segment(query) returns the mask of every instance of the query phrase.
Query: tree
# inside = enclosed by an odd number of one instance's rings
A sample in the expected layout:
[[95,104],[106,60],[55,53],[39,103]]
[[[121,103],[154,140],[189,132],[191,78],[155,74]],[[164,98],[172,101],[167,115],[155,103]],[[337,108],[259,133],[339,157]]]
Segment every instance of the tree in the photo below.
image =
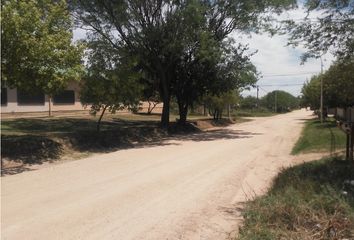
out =
[[146,76],[141,78],[140,81],[140,82],[143,87],[142,99],[141,100],[148,102],[148,107],[147,114],[151,114],[152,112],[159,103],[161,103],[161,99],[159,93],[157,89],[157,86],[154,85],[155,81],[153,80],[151,76],[146,75]]
[[284,91],[277,90],[269,93],[262,98],[263,105],[267,107],[267,108],[271,110],[272,109],[276,112],[287,112],[299,107],[299,105],[298,98],[295,97],[289,93]]
[[84,83],[81,92],[81,100],[84,105],[91,105],[91,113],[95,115],[100,112],[100,116],[97,123],[97,131],[100,131],[100,124],[103,116],[106,111],[107,110],[112,113],[125,108],[134,109],[138,106],[141,95],[142,87],[139,83],[140,75],[136,68],[136,61],[131,58],[119,58],[120,54],[116,53],[117,50],[108,45],[99,35],[92,35],[88,43],[87,64],[87,72],[84,78]]
[[324,93],[325,104],[329,107],[350,107],[354,106],[354,56],[344,61],[338,61],[331,66],[323,75]]
[[145,99],[148,103],[148,107],[147,114],[151,114],[152,112],[159,103],[161,103],[161,100],[159,95],[157,91],[149,91],[145,90],[144,92],[147,94]]
[[206,105],[209,109],[209,114],[213,116],[214,120],[218,120],[222,119],[223,111],[230,106],[234,106],[238,103],[239,97],[238,93],[234,91],[228,91],[230,92],[225,92],[219,96],[215,95],[206,95],[204,99]]
[[72,33],[73,23],[65,0],[56,1],[48,0],[42,0],[38,1],[32,0],[26,1],[6,0],[1,3],[2,10],[1,19],[2,24],[1,65],[1,75],[2,83],[9,87],[15,87],[28,92],[41,91],[51,96],[64,88],[69,81],[79,80],[83,69],[81,61],[84,46],[72,44]]
[[246,96],[248,97],[242,97],[240,100],[240,107],[243,109],[252,109],[257,107],[258,105],[258,101],[256,97],[250,96]]
[[[138,56],[145,71],[154,76],[158,86],[163,105],[161,120],[163,126],[168,126],[169,118],[170,99],[174,88],[174,83],[184,88],[184,84],[179,84],[178,71],[177,67],[180,63],[181,59],[187,56],[189,52],[195,53],[194,49],[200,49],[202,36],[207,36],[207,40],[213,40],[219,44],[234,30],[245,31],[255,30],[265,11],[270,10],[277,10],[291,5],[295,0],[269,0],[265,1],[245,0],[205,1],[200,0],[188,1],[153,0],[146,1],[134,0],[115,1],[107,0],[96,0],[90,1],[76,0],[75,9],[78,17],[84,25],[103,36],[114,48],[118,49],[123,47],[129,49],[128,55]],[[181,110],[187,107],[180,106]]]
[[320,107],[320,87],[321,75],[316,75],[311,77],[310,81],[307,81],[302,88],[301,92],[303,96],[302,99],[302,104],[306,106],[306,107],[310,107],[311,110],[318,110]]
[[323,84],[324,106],[333,108],[336,107],[350,107],[354,105],[354,62],[353,58],[343,61],[338,61],[333,64],[330,68],[321,75],[317,75],[313,76],[309,82],[305,83],[302,89],[303,101],[306,105],[311,107],[311,109],[316,110],[320,108],[320,83],[322,78]]
[[[310,57],[318,57],[329,51],[339,58],[344,59],[354,54],[354,6],[352,1],[316,0],[307,0],[303,2],[309,14],[302,21],[298,22],[292,20],[286,21],[286,30],[290,35],[289,43],[295,46],[299,45],[303,45],[308,49],[307,53],[303,55],[303,61]],[[322,14],[315,19],[309,17],[311,12],[318,12]]]
[[250,54],[244,54],[249,49],[241,45],[234,46],[234,42],[230,40],[224,42],[219,47],[217,44],[211,45],[212,40],[210,40],[205,43],[206,47],[201,47],[201,53],[196,52],[196,56],[190,57],[180,65],[178,65],[177,84],[173,85],[179,108],[180,122],[185,123],[187,115],[188,107],[193,105],[193,103],[207,94],[211,96],[220,95],[235,90],[239,90],[248,86],[256,83],[257,79],[257,74],[255,66],[250,61]]

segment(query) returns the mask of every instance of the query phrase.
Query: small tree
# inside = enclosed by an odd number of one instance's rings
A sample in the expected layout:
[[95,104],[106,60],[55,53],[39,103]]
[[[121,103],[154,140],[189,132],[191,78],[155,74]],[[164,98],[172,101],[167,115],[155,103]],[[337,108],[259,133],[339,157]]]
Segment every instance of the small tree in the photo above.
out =
[[243,109],[252,109],[257,107],[258,106],[258,102],[259,102],[256,97],[250,96],[246,96],[248,97],[241,97],[240,102],[240,107]]
[[56,93],[66,87],[68,81],[79,80],[83,71],[83,67],[81,61],[83,50],[83,45],[76,45],[72,43],[72,31],[73,25],[68,6],[65,0],[54,1],[48,0],[37,1],[33,0],[26,1],[8,0],[1,3],[1,20],[2,24],[1,47],[1,80],[7,87],[14,87],[29,92],[39,91],[48,94],[50,98]]
[[135,68],[136,65],[133,59],[120,59],[116,57],[118,56],[117,50],[113,49],[100,38],[95,38],[98,36],[93,36],[88,45],[90,50],[89,50],[87,55],[88,59],[88,65],[83,87],[81,93],[81,100],[83,104],[87,105],[91,104],[91,113],[95,115],[100,112],[101,113],[97,123],[97,131],[100,131],[100,124],[103,116],[106,111],[107,110],[112,113],[125,108],[134,109],[138,106],[141,95],[142,88],[139,82],[140,75]]
[[310,81],[306,82],[302,88],[301,92],[303,96],[302,97],[302,104],[307,107],[310,107],[311,110],[318,110],[320,107],[320,85],[321,77],[320,75],[316,75],[311,77]]
[[144,87],[142,98],[142,100],[148,102],[148,105],[147,114],[151,114],[152,112],[158,104],[162,102],[161,99],[161,98],[156,86],[154,84],[155,81],[151,80],[150,81],[144,78],[142,78],[141,81],[141,83]]
[[262,99],[263,104],[269,109],[274,109],[275,112],[287,112],[299,107],[299,103],[298,98],[297,98],[289,93],[284,91],[277,90],[272,92],[271,92],[264,96]]
[[222,119],[223,111],[230,106],[233,106],[237,104],[239,99],[239,95],[234,91],[230,91],[222,94],[218,96],[216,95],[209,95],[205,96],[204,100],[206,104],[209,109],[209,114],[213,116],[214,120],[218,120]]

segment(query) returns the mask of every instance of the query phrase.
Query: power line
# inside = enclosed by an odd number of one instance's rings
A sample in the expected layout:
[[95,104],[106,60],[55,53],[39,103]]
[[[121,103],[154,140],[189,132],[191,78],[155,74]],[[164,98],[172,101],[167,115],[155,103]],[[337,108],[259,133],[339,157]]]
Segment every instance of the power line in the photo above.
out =
[[[273,20],[274,22],[283,23],[288,21],[292,21],[296,23],[310,22],[311,23],[320,23],[323,21],[328,21],[328,18],[324,17],[322,18],[311,18],[293,19],[279,19]],[[333,25],[333,23],[337,23],[339,24],[349,22],[354,20],[353,18],[342,19],[338,18],[331,18],[329,19]]]
[[303,84],[304,83],[300,84],[263,84],[258,86],[266,87],[270,87],[285,86],[300,86],[301,85],[302,87]]
[[305,72],[303,73],[298,73],[282,74],[266,74],[261,77],[278,77],[293,76],[299,76],[304,75],[315,74],[319,72]]
[[258,85],[260,89],[266,93],[270,93],[269,92]]

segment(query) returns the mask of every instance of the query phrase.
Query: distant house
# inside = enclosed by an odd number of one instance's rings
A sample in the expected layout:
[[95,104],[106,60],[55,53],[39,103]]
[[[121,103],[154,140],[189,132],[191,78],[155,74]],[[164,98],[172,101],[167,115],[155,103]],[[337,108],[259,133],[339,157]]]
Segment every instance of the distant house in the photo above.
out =
[[[49,110],[49,97],[43,93],[33,93],[29,94],[25,92],[21,91],[17,89],[5,88],[1,87],[1,113],[11,113],[40,112],[44,112]],[[52,98],[51,107],[52,111],[62,111],[81,110],[85,109],[80,100],[79,90],[80,90],[79,84],[75,82],[71,82],[66,89]]]

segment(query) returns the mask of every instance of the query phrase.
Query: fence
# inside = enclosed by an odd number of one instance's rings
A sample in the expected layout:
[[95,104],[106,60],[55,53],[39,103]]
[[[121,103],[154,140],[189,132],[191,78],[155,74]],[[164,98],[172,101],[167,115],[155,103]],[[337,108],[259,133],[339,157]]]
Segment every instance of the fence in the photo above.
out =
[[346,159],[349,160],[353,161],[354,149],[354,108],[337,108],[329,110],[334,113],[335,117],[336,118],[338,127],[345,133],[347,137],[346,146]]

